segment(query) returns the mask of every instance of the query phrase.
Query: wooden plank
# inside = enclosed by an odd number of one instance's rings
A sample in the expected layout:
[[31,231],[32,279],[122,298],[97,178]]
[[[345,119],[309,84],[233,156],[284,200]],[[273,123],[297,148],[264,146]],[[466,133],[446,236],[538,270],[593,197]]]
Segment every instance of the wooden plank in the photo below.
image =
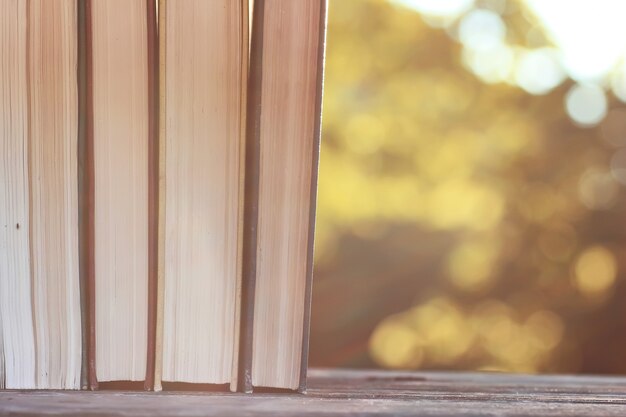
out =
[[308,382],[309,389],[306,394],[244,394],[188,392],[155,392],[83,391],[0,391],[0,415],[27,416],[35,415],[94,416],[258,416],[326,415],[359,416],[379,415],[450,416],[561,416],[569,415],[602,416],[626,416],[626,378],[613,377],[565,376],[530,376],[499,374],[416,372],[353,371],[345,370],[310,370]]

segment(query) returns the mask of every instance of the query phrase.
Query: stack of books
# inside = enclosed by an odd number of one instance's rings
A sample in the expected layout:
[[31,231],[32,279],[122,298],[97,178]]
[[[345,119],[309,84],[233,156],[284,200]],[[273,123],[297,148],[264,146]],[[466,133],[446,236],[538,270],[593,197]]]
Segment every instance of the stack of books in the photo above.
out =
[[305,390],[324,52],[326,0],[124,0],[0,0],[0,389],[196,389],[252,391],[268,389],[298,391]]

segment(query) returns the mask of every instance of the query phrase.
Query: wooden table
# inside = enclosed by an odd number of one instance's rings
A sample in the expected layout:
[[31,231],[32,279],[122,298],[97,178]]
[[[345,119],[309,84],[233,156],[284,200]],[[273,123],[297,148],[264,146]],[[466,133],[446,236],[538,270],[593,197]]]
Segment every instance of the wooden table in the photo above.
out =
[[0,391],[0,415],[23,416],[37,415],[60,416],[274,416],[340,415],[344,416],[379,415],[452,416],[561,416],[570,415],[593,416],[626,416],[626,378],[575,376],[527,376],[500,374],[418,372],[414,373],[370,371],[328,370],[311,370],[309,380],[309,389],[305,395],[291,394],[260,394],[248,395],[223,393],[173,392],[154,393],[105,391],[92,392],[42,391]]

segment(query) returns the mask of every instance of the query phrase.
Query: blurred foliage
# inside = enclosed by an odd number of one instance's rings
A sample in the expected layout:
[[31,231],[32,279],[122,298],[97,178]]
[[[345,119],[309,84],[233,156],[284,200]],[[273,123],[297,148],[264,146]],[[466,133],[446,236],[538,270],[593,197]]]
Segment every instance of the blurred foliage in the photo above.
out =
[[[611,137],[626,135],[626,124],[612,116],[624,112],[612,98],[609,115],[600,127],[580,128],[568,119],[563,102],[568,82],[545,95],[534,96],[507,82],[487,84],[466,69],[462,48],[447,31],[427,25],[418,13],[382,0],[339,0],[330,2],[323,124],[323,142],[320,165],[311,363],[324,366],[378,366],[394,368],[478,369],[535,372],[626,372],[626,337],[625,308],[617,301],[626,294],[622,279],[625,230],[621,225],[626,201],[623,190],[611,174],[611,156],[614,151],[606,132],[616,132]],[[521,3],[511,2],[504,20],[511,40],[532,46],[548,42]]]

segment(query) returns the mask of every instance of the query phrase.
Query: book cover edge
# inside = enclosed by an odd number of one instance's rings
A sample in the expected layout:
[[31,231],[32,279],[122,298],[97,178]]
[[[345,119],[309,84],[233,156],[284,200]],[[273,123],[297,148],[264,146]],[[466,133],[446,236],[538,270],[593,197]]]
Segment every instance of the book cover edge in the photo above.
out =
[[147,100],[148,112],[148,258],[148,282],[147,351],[146,375],[144,385],[144,390],[151,391],[155,388],[156,341],[158,306],[158,248],[159,192],[159,105],[158,85],[159,60],[156,7],[156,0],[146,0],[146,22],[148,86]]
[[86,390],[90,387],[88,358],[89,354],[89,328],[88,311],[89,299],[87,276],[86,251],[87,245],[85,232],[88,226],[86,212],[88,203],[85,190],[87,183],[85,175],[86,147],[86,74],[85,67],[86,63],[85,44],[85,1],[77,1],[77,62],[78,122],[77,158],[78,164],[78,187],[79,209],[78,217],[79,225],[79,273],[81,316],[81,339],[82,343],[81,358],[81,389]]
[[253,4],[249,53],[249,64],[247,94],[247,109],[245,151],[244,205],[242,243],[242,289],[241,300],[238,372],[238,391],[248,393],[253,391],[251,370],[252,366],[253,332],[253,323],[256,279],[257,236],[259,193],[260,153],[260,128],[263,44],[264,0],[255,0]]
[[84,40],[85,102],[85,153],[84,157],[85,205],[85,210],[83,214],[85,218],[85,281],[87,289],[87,319],[88,327],[87,366],[88,384],[90,390],[98,390],[98,383],[96,370],[95,311],[95,253],[94,249],[95,237],[95,220],[94,216],[95,202],[94,186],[95,186],[93,131],[93,64],[92,43],[93,39],[92,28],[92,0],[84,0],[83,9],[84,31],[82,35]]
[[326,38],[328,0],[320,0],[319,30],[318,34],[319,38],[318,43],[317,66],[314,142],[312,152],[313,156],[310,195],[309,229],[307,247],[307,273],[306,280],[302,347],[300,377],[299,385],[297,391],[302,393],[306,391],[306,381],[308,365],[312,293],[314,250],[314,239],[315,233],[319,161],[321,145],[322,110]]
[[158,0],[158,17],[157,32],[159,49],[158,54],[158,86],[159,90],[158,99],[159,122],[158,129],[159,164],[158,202],[158,254],[157,277],[157,307],[156,318],[155,351],[154,390],[159,391],[163,390],[162,381],[163,353],[163,329],[164,295],[165,223],[165,212],[166,208],[165,199],[165,166],[166,158],[165,151],[166,147],[165,138],[166,107],[165,88],[165,64],[166,42],[166,0]]

